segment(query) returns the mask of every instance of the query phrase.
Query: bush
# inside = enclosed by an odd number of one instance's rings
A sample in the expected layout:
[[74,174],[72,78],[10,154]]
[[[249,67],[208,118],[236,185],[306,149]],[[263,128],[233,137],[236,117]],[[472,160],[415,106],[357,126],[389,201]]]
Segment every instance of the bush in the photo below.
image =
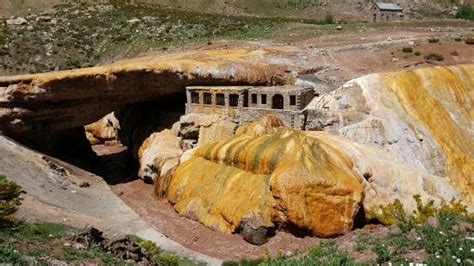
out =
[[330,13],[326,13],[325,17],[323,21],[323,24],[334,24],[335,22],[332,14]]
[[430,43],[439,43],[439,39],[435,38],[431,38],[427,41]]
[[20,186],[19,186],[14,182],[9,180],[4,176],[0,175],[0,224],[14,220],[14,215],[21,204],[22,199],[20,196],[23,192]]
[[443,61],[444,59],[443,55],[435,53],[431,53],[433,54],[426,55],[425,58],[426,60],[431,61]]
[[459,53],[456,51],[452,51],[450,54],[453,56],[459,56]]
[[402,52],[407,53],[413,53],[413,48],[411,47],[403,47],[402,50]]
[[462,40],[462,38],[461,37],[458,37],[454,38],[454,41],[459,42],[463,41]]
[[16,250],[14,245],[9,244],[5,244],[7,245],[1,245],[0,248],[0,263],[11,263],[15,265],[20,265],[21,261],[22,262],[21,258],[21,254]]
[[414,56],[420,56],[421,54],[421,52],[420,51],[416,51],[414,54],[416,55]]
[[470,37],[466,39],[465,43],[471,45],[473,45],[474,43],[474,38],[472,37]]
[[474,10],[471,5],[462,5],[459,9],[456,15],[457,20],[458,19],[461,19],[474,20]]

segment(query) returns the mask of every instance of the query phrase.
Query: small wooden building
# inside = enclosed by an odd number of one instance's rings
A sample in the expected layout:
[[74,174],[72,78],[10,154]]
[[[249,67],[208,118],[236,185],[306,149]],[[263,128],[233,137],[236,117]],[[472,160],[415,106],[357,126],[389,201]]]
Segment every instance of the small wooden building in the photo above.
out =
[[399,21],[404,20],[404,15],[403,10],[398,4],[394,3],[377,3],[379,2],[375,3],[371,9],[372,18],[373,22],[390,21]]

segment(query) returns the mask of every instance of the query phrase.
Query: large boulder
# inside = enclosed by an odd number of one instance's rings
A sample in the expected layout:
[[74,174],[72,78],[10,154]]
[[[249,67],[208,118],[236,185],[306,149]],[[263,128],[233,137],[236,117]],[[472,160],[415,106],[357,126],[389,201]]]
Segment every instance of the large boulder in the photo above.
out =
[[181,139],[174,134],[171,130],[167,129],[158,133],[154,133],[144,141],[139,150],[138,155],[140,166],[138,176],[145,181],[150,183],[154,182],[158,179],[171,175],[179,163],[179,160],[182,153],[181,144]]
[[341,154],[321,145],[320,141],[304,132],[291,129],[279,128],[274,133],[257,136],[250,134],[243,134],[218,142],[200,146],[182,158],[189,158],[181,164],[167,182],[168,186],[157,185],[157,192],[161,197],[169,200],[180,214],[199,221],[216,230],[223,232],[234,232],[239,229],[250,234],[245,237],[256,243],[262,243],[260,234],[267,235],[271,229],[280,224],[290,226],[294,225],[315,235],[327,237],[346,233],[351,230],[354,218],[360,209],[364,196],[364,188],[360,180],[351,170],[351,166]]
[[172,128],[176,135],[177,135],[183,139],[183,148],[187,149],[195,147],[195,146],[217,141],[233,136],[238,124],[230,119],[219,115],[208,115],[204,114],[190,113],[180,117],[179,121],[174,124]]
[[103,143],[109,141],[118,140],[118,130],[120,130],[120,124],[113,111],[98,121],[91,124],[85,126],[86,135],[91,144],[96,144]]
[[198,221],[216,230],[229,233],[240,231],[246,240],[255,244],[263,244],[276,227],[285,226],[308,232],[313,235],[326,237],[348,233],[356,223],[381,216],[379,206],[391,203],[396,199],[400,199],[408,213],[417,208],[412,196],[419,195],[423,201],[433,200],[437,206],[454,198],[460,198],[460,192],[443,177],[429,174],[399,162],[388,152],[376,145],[358,143],[344,137],[336,136],[323,132],[308,132],[278,127],[261,134],[254,134],[254,131],[244,130],[241,134],[225,140],[200,146],[183,154],[180,164],[172,175],[160,180],[155,187],[158,196],[169,200],[180,214]]

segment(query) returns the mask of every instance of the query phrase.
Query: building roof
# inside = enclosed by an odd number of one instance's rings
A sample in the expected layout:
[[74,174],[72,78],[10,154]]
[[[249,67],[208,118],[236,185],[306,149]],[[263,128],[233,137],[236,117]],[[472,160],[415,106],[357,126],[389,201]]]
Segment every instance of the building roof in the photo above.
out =
[[394,3],[378,3],[378,2],[374,4],[381,10],[388,11],[401,11],[403,10],[398,4]]
[[245,91],[251,88],[250,86],[189,86],[191,87],[186,87],[187,90],[192,91],[211,91],[215,92],[232,91],[236,92]]
[[266,93],[275,93],[282,92],[297,93],[301,93],[307,90],[313,90],[310,88],[301,87],[299,86],[286,85],[282,86],[261,86],[253,87],[248,91],[255,93],[255,92]]

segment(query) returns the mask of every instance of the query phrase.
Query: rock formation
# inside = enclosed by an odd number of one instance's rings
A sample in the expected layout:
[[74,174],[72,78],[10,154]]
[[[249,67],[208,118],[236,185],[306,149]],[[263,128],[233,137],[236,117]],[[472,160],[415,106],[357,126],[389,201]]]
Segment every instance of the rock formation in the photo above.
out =
[[212,228],[224,232],[241,232],[248,241],[258,244],[276,227],[292,227],[309,232],[314,235],[327,236],[341,234],[351,229],[360,209],[362,219],[376,218],[381,214],[378,206],[392,203],[396,198],[401,201],[408,213],[417,208],[412,196],[419,195],[423,201],[433,200],[436,205],[455,199],[460,199],[473,211],[473,129],[473,83],[474,65],[461,66],[428,68],[393,73],[369,75],[349,82],[340,89],[316,99],[308,108],[323,111],[324,118],[332,117],[333,122],[325,126],[325,132],[307,132],[282,128],[282,122],[270,116],[239,128],[234,137],[201,146],[184,154],[174,174],[163,179],[166,183],[157,185],[157,193],[171,202],[180,214],[199,221]]
[[98,121],[86,126],[85,125],[86,135],[88,139],[91,144],[95,144],[102,143],[107,141],[118,140],[118,131],[120,128],[120,123],[113,112],[108,114],[104,117]]
[[[203,145],[183,156],[183,160],[173,175],[157,183],[157,192],[160,196],[169,200],[180,214],[195,219],[216,230],[224,232],[233,232],[242,227],[254,228],[254,232],[268,232],[259,228],[271,229],[281,225],[293,225],[317,235],[328,236],[342,234],[351,230],[354,218],[358,211],[364,196],[363,187],[351,171],[348,165],[344,164],[340,154],[332,152],[321,146],[318,140],[296,130],[280,128],[272,134],[255,135],[253,131],[244,131],[237,136],[215,143]],[[248,240],[257,237],[247,235]]]
[[181,139],[171,132],[173,131],[167,129],[158,133],[155,133],[145,140],[143,144],[140,148],[138,154],[140,165],[138,176],[144,180],[151,183],[162,177],[170,175],[179,164],[179,159],[182,153],[181,144]]
[[[416,208],[412,196],[419,194],[423,200],[434,200],[436,204],[460,197],[458,190],[444,178],[429,174],[398,162],[392,155],[376,145],[360,144],[343,137],[333,135],[323,132],[308,132],[283,128],[276,118],[271,116],[242,128],[235,137],[201,146],[184,154],[181,159],[181,163],[174,173],[157,181],[156,192],[162,198],[168,199],[180,214],[200,222],[216,230],[224,232],[235,232],[239,230],[247,241],[256,244],[262,244],[275,228],[281,227],[302,230],[311,234],[325,237],[343,234],[352,229],[357,215],[359,219],[377,218],[378,206],[390,203],[399,198],[409,212]],[[259,127],[260,134],[248,129]],[[263,124],[268,124],[267,130],[261,131]],[[364,209],[371,211],[365,214]]]
[[212,85],[236,85],[240,84],[257,85],[284,84],[292,82],[299,71],[311,69],[315,67],[301,49],[281,47],[280,48],[252,49],[231,49],[203,50],[139,58],[121,61],[105,66],[42,74],[7,77],[0,77],[0,129],[5,132],[18,133],[59,130],[87,125],[98,120],[107,114],[132,103],[155,100],[161,97],[178,93],[183,93],[186,86],[205,84]]
[[[406,165],[423,173],[442,177],[456,187],[470,208],[474,208],[474,183],[474,139],[473,112],[474,108],[473,87],[474,65],[464,65],[460,66],[427,68],[384,74],[373,74],[349,82],[343,87],[313,102],[312,109],[325,110],[326,115],[335,117],[331,126],[327,126],[325,130],[348,138],[359,143],[369,143],[378,145],[393,156],[397,163]],[[423,184],[424,190],[430,191],[431,183]],[[394,186],[392,182],[384,186]]]

